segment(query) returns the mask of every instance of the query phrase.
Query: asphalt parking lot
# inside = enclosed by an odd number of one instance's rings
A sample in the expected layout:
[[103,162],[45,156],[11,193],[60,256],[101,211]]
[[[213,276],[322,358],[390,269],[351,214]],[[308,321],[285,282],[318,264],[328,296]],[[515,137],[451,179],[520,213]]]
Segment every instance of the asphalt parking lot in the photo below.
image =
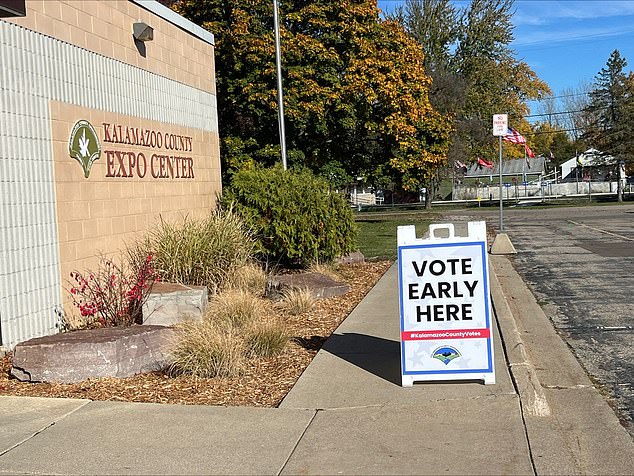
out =
[[[529,285],[544,310],[561,336],[571,348],[592,379],[603,392],[630,433],[634,435],[634,205],[613,205],[604,206],[504,209],[504,227],[517,251],[513,261],[519,273]],[[486,218],[495,228],[499,228],[499,210],[484,212]]]

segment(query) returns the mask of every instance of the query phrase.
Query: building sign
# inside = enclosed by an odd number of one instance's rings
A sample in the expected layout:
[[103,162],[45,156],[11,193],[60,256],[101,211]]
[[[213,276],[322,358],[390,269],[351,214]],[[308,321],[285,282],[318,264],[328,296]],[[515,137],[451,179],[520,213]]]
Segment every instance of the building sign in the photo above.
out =
[[100,158],[101,148],[97,134],[92,125],[87,120],[80,120],[74,125],[69,138],[69,155],[80,163],[82,167],[85,179],[89,177],[93,163]]
[[[103,154],[106,162],[106,178],[135,178],[172,179],[195,179],[193,153],[193,137],[170,132],[103,122],[101,129],[101,140],[104,144]],[[69,154],[81,164],[84,171],[84,176],[88,178],[93,163],[100,158],[102,151],[97,133],[92,125],[87,120],[80,120],[74,126],[69,141]]]
[[[401,373],[403,386],[410,386],[416,381],[445,380],[483,380],[487,384],[495,383],[487,256],[486,249],[486,226],[484,222],[469,222],[469,237],[455,237],[453,225],[430,225],[429,239],[417,239],[415,226],[398,226],[398,249],[401,346]],[[434,233],[440,229],[448,230],[449,238],[437,238]]]
[[112,145],[120,144],[142,148],[150,152],[140,151],[105,150],[107,169],[106,177],[134,177],[143,178],[147,175],[153,178],[184,179],[195,179],[193,158],[186,152],[192,152],[192,137],[175,134],[168,131],[160,131],[127,126],[118,124],[103,123],[103,141]]

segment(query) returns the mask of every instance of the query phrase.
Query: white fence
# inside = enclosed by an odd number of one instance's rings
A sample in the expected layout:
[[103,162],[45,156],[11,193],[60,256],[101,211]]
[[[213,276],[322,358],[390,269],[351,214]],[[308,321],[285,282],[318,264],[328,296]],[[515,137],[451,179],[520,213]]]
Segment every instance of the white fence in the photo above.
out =
[[[532,183],[525,186],[521,184],[508,184],[511,186],[503,186],[502,191],[502,195],[503,199],[512,199],[533,198],[545,196],[568,196],[599,193],[616,193],[617,189],[617,182],[574,182],[572,183],[543,183]],[[453,200],[472,200],[476,199],[485,200],[499,200],[499,186],[496,182],[489,185],[481,185],[481,187],[460,185],[454,186],[453,195]],[[624,193],[631,193],[631,185],[627,185],[624,189]]]

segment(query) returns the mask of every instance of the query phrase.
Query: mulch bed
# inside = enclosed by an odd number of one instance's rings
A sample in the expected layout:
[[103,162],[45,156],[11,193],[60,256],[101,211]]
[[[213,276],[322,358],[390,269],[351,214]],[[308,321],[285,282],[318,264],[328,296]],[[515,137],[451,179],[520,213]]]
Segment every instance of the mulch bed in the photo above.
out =
[[73,384],[25,383],[10,377],[11,354],[7,354],[0,362],[0,395],[70,398],[117,401],[180,404],[276,407],[292,387],[325,341],[361,300],[390,266],[391,262],[367,262],[342,266],[339,272],[351,286],[351,291],[343,296],[320,300],[308,315],[286,318],[286,322],[293,337],[281,354],[271,358],[250,360],[251,365],[246,372],[238,377],[225,379],[207,379],[184,376],[170,377],[161,372],[149,373],[121,379],[112,378],[92,379]]

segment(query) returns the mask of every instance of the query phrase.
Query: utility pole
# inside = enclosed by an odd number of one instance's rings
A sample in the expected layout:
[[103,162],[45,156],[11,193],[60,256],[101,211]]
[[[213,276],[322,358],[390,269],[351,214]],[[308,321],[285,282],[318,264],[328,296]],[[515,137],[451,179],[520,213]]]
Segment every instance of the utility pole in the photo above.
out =
[[287,170],[286,148],[284,116],[282,82],[281,59],[280,39],[278,15],[278,0],[273,0],[274,25],[275,39],[277,82],[278,112],[279,134],[280,138],[281,154],[283,169]]

